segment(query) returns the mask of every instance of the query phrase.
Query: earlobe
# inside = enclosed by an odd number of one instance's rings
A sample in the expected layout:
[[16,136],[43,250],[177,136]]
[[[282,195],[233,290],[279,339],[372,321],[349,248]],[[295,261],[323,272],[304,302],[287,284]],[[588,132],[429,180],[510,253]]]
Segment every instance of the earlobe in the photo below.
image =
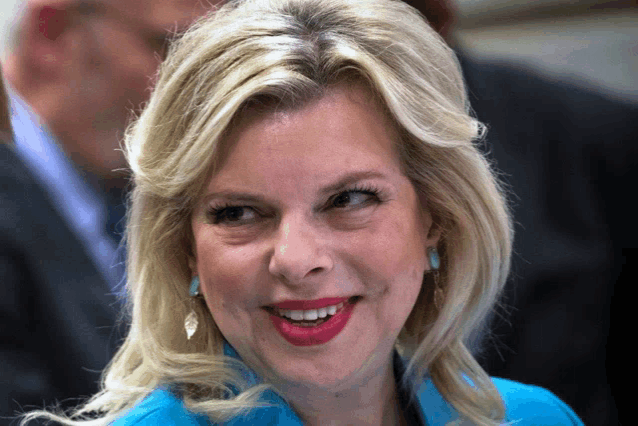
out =
[[440,239],[442,232],[442,228],[439,226],[433,223],[430,228],[428,232],[427,239],[427,245],[430,246],[436,246],[438,243]]
[[441,237],[443,229],[440,220],[428,211],[423,209],[421,212],[421,223],[423,224],[423,228],[425,237],[425,246],[428,247],[437,245]]
[[189,256],[188,262],[189,268],[191,272],[192,277],[194,277],[198,275],[197,269],[197,265],[196,260],[194,256]]
[[40,8],[38,15],[38,30],[45,38],[51,41],[55,41],[64,31],[68,25],[68,16],[66,10],[56,9],[49,6],[44,6]]
[[417,190],[417,194],[419,202],[419,218],[421,225],[422,223],[423,234],[425,238],[425,246],[436,246],[441,236],[443,228],[441,220],[428,208],[429,202],[423,192]]
[[24,31],[22,35],[20,53],[28,56],[32,64],[39,70],[49,76],[57,74],[64,64],[69,61],[71,56],[69,40],[66,36],[70,29],[69,12],[64,9],[65,5],[60,2],[54,7],[47,5],[29,4],[25,18]]

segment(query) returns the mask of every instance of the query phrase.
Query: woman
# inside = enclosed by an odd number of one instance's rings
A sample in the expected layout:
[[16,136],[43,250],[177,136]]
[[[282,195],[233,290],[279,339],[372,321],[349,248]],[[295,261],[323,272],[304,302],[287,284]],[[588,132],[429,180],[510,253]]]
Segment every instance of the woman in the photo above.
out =
[[484,426],[519,420],[521,424],[581,424],[571,409],[546,390],[488,377],[464,345],[496,303],[508,272],[512,237],[506,201],[487,161],[474,145],[483,127],[469,115],[463,82],[453,53],[412,7],[393,0],[257,0],[230,3],[194,27],[170,51],[149,104],[127,136],[127,152],[135,180],[128,229],[131,329],[125,342],[104,376],[104,390],[76,413],[76,420],[93,411],[101,414],[92,424],[344,424],[447,424],[464,420]]

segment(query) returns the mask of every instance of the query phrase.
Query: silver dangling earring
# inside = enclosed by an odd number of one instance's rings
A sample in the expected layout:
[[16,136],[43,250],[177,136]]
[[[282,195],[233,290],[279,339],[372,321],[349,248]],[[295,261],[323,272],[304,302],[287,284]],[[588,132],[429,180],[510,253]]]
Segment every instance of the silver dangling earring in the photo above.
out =
[[198,323],[197,315],[194,309],[195,299],[199,294],[200,281],[198,276],[194,276],[190,284],[189,294],[191,297],[191,311],[185,319],[184,325],[186,332],[188,341],[189,341],[197,329]]
[[440,311],[443,305],[444,296],[441,286],[440,288],[439,278],[440,258],[437,250],[434,246],[427,249],[428,257],[434,280],[435,285],[434,294],[434,303],[436,308]]

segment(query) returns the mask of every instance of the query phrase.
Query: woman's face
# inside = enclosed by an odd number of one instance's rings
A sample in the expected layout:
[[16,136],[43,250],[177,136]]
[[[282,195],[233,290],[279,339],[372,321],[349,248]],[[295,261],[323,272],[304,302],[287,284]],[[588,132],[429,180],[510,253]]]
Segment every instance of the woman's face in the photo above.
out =
[[272,383],[304,385],[337,390],[370,376],[388,363],[397,337],[417,299],[427,267],[426,248],[435,245],[438,237],[428,237],[432,222],[429,212],[421,206],[411,182],[403,175],[394,147],[397,136],[389,122],[367,92],[360,88],[334,88],[323,98],[301,109],[245,118],[224,143],[229,149],[218,172],[211,179],[193,215],[192,226],[195,242],[195,260],[190,267],[199,276],[205,300],[220,331],[247,364]]

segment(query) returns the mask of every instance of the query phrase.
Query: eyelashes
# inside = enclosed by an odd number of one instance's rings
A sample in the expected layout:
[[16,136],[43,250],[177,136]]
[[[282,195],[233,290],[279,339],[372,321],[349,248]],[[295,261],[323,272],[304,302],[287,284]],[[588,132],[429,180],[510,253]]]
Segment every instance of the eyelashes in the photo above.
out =
[[355,207],[351,203],[355,200],[360,201],[354,205],[360,207],[361,207],[374,202],[381,202],[380,192],[377,188],[370,186],[355,186],[347,190],[341,192],[330,198],[327,207],[338,208],[351,208]]
[[[356,185],[330,197],[324,205],[317,210],[323,212],[329,212],[332,210],[339,214],[343,214],[349,212],[353,212],[383,203],[383,197],[379,189],[370,185]],[[267,213],[258,208],[253,206],[240,204],[242,202],[226,202],[216,206],[215,205],[208,207],[207,216],[212,224],[232,227],[234,226],[251,225],[256,223],[263,218],[273,217],[275,213]]]
[[251,223],[256,220],[259,213],[253,208],[248,206],[236,205],[228,203],[218,207],[209,207],[207,214],[213,224],[227,224],[233,226],[233,225]]

